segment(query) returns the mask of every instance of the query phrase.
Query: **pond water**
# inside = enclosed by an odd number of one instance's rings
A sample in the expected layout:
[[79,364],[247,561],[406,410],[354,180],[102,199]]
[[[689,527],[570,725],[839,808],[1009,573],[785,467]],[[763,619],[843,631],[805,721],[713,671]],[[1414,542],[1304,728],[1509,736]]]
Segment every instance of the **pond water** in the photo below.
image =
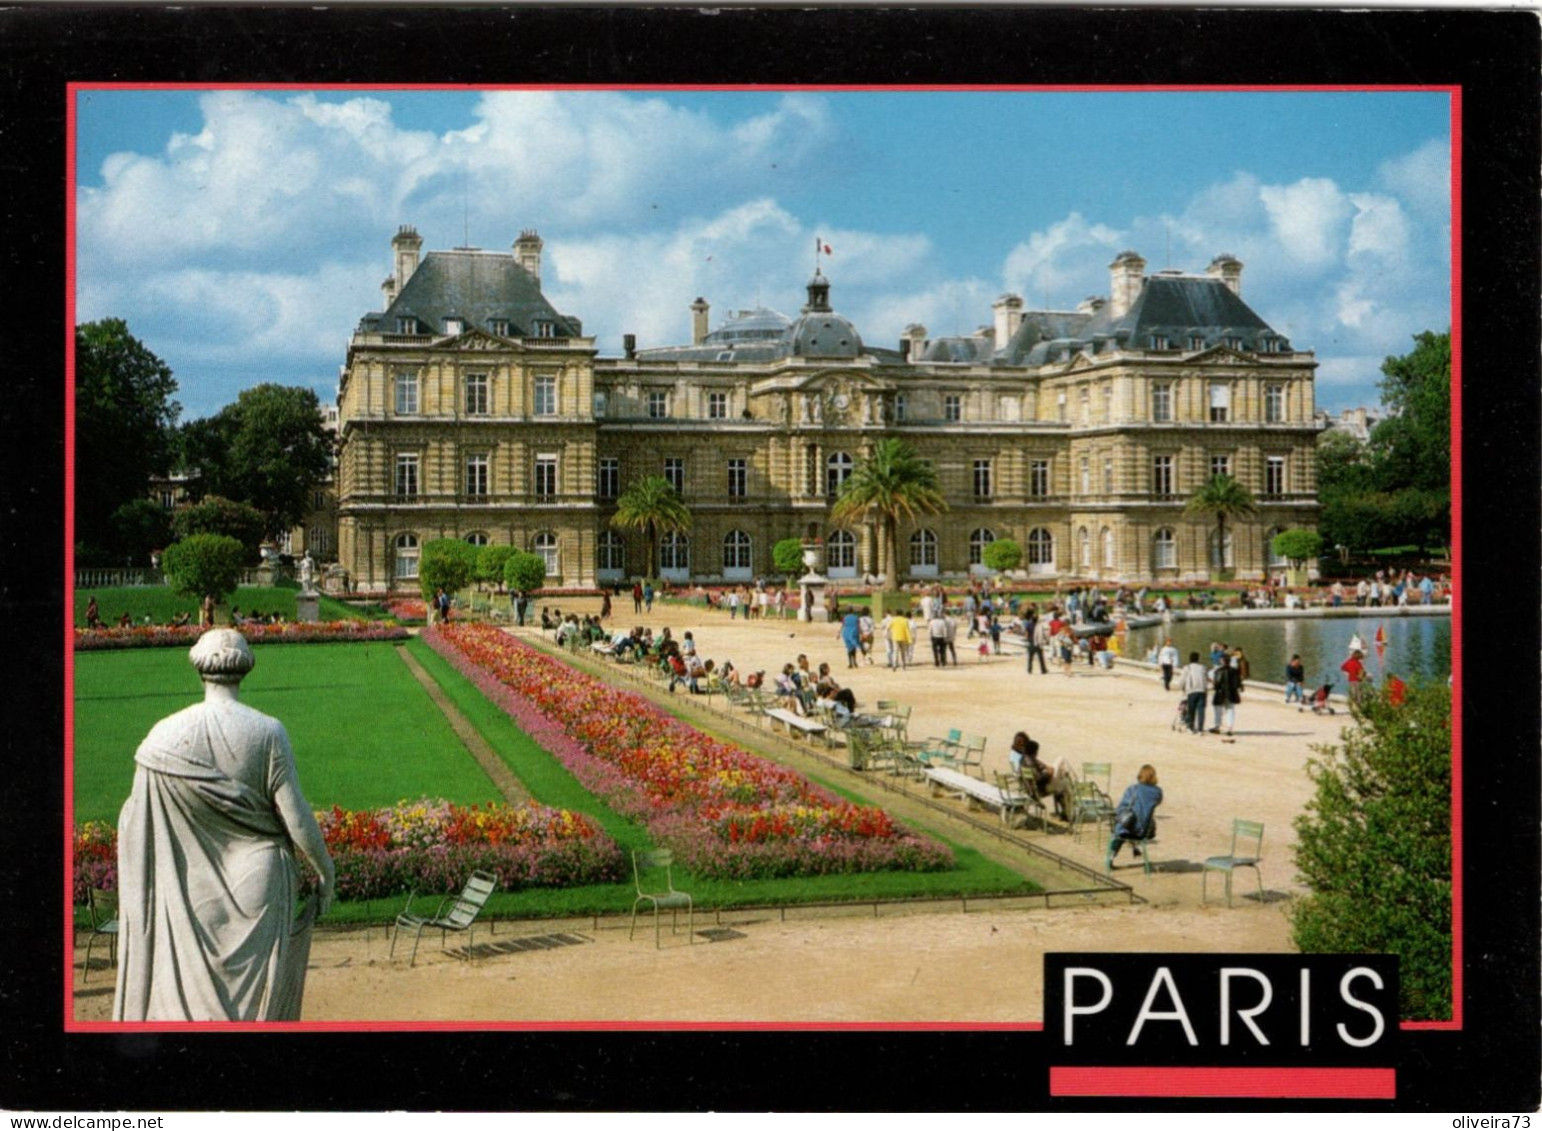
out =
[[[1218,641],[1245,649],[1254,679],[1282,683],[1284,666],[1292,654],[1300,653],[1305,667],[1308,688],[1332,680],[1338,693],[1346,690],[1346,678],[1338,667],[1347,658],[1350,639],[1358,634],[1367,646],[1365,665],[1378,684],[1384,672],[1394,672],[1407,681],[1446,680],[1451,672],[1452,623],[1450,616],[1380,617],[1370,614],[1352,618],[1298,618],[1177,621],[1169,633],[1161,626],[1130,631],[1128,657],[1142,659],[1169,634],[1185,662],[1190,651],[1198,651],[1207,663],[1210,643]],[[1375,655],[1374,640],[1378,625],[1385,629],[1386,649],[1380,666]]]

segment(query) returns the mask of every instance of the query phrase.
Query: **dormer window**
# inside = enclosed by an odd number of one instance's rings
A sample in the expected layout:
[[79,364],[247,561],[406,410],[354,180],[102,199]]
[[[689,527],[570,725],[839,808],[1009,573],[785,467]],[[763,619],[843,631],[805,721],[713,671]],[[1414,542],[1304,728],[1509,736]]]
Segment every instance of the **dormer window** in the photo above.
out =
[[491,334],[495,336],[506,337],[510,336],[510,323],[505,319],[490,319],[488,325],[488,329]]
[[1170,348],[1169,344],[1169,340],[1165,335],[1155,334],[1150,337],[1150,348],[1153,350],[1166,350]]
[[536,320],[533,324],[533,336],[537,338],[552,338],[556,336],[555,331],[555,324],[549,320]]
[[1188,349],[1191,351],[1199,351],[1205,349],[1205,341],[1202,335],[1191,335],[1188,339]]
[[409,335],[417,333],[417,318],[410,316],[397,316],[395,321],[396,327],[396,333],[400,334]]
[[1233,350],[1240,351],[1244,348],[1243,342],[1240,337],[1230,336],[1224,339],[1224,344],[1229,348]]
[[1273,354],[1281,352],[1280,339],[1271,337],[1262,340],[1261,347],[1263,352]]
[[445,334],[453,336],[463,334],[465,327],[464,319],[454,316],[449,316],[444,319],[444,330]]

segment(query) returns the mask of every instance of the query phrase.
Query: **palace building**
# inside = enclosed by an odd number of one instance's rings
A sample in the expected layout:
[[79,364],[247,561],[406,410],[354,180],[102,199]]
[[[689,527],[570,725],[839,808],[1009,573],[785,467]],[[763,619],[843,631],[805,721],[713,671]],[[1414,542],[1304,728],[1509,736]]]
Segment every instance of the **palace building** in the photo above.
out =
[[[557,312],[541,292],[541,238],[526,230],[508,253],[462,248],[422,255],[419,234],[404,226],[391,241],[394,269],[383,285],[383,311],[363,316],[349,344],[339,396],[340,455],[336,480],[337,557],[360,593],[414,588],[420,546],[441,537],[514,545],[546,557],[549,586],[590,586],[655,573],[674,581],[735,582],[775,573],[770,550],[784,537],[822,538],[832,578],[887,574],[875,528],[833,525],[830,506],[843,481],[879,437],[901,436],[936,467],[950,508],[898,532],[900,580],[964,577],[979,569],[984,545],[1008,537],[1024,548],[1023,571],[1038,580],[1166,583],[1261,578],[1277,567],[1269,545],[1275,532],[1316,525],[1314,358],[1274,330],[1242,300],[1242,263],[1220,254],[1203,273],[1154,271],[1132,250],[1112,262],[1109,296],[1088,298],[1074,310],[1032,311],[1012,293],[994,302],[992,321],[971,336],[933,339],[914,324],[891,347],[871,344],[831,304],[832,283],[817,266],[796,317],[766,308],[736,311],[714,324],[708,301],[691,302],[691,342],[643,349],[627,334],[622,357],[602,357],[576,317]],[[631,482],[662,474],[679,489],[693,517],[690,533],[664,538],[652,570],[642,535],[610,527],[617,498]],[[1224,471],[1253,491],[1258,514],[1229,522],[1222,546],[1213,520],[1184,513],[1191,492]]]

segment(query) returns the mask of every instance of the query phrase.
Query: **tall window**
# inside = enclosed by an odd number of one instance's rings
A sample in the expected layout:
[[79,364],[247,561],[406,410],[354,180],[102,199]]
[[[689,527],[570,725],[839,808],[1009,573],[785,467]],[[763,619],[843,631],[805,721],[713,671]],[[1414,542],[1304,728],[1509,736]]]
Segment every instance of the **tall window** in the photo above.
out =
[[1083,425],[1089,424],[1091,417],[1090,405],[1091,401],[1090,389],[1084,386],[1079,390],[1079,409],[1080,419]]
[[1077,531],[1078,561],[1081,568],[1085,570],[1091,568],[1091,552],[1089,532],[1086,527],[1080,527]]
[[1225,533],[1223,541],[1218,531],[1210,531],[1209,538],[1211,567],[1215,569],[1227,569],[1233,567],[1233,533],[1229,528]]
[[960,395],[947,393],[944,397],[944,418],[946,422],[959,422],[962,418],[962,399]]
[[415,579],[418,575],[419,548],[417,536],[408,532],[398,536],[394,541],[395,576],[398,580]]
[[1053,535],[1045,528],[1035,528],[1029,532],[1027,540],[1027,560],[1030,568],[1037,567],[1039,572],[1043,572],[1053,566],[1054,560]]
[[315,555],[320,556],[326,555],[331,547],[327,528],[322,526],[315,526],[309,530],[307,538],[307,546]]
[[911,569],[936,569],[938,562],[938,543],[936,535],[929,530],[924,528],[914,532],[909,539],[909,557]]
[[467,415],[486,415],[489,410],[489,379],[487,374],[466,374],[464,381],[464,410]]
[[420,456],[416,453],[399,453],[396,458],[395,494],[402,497],[415,497],[419,494],[420,484],[419,478]]
[[1270,567],[1283,567],[1289,564],[1286,558],[1277,551],[1274,546],[1274,538],[1285,531],[1283,527],[1273,527],[1266,536],[1264,544],[1267,557],[1267,562]]
[[1268,384],[1265,389],[1265,423],[1281,423],[1284,419],[1284,386],[1279,384]]
[[666,418],[668,414],[668,392],[660,390],[648,391],[646,398],[647,414],[649,418],[658,419]]
[[1044,459],[1032,459],[1029,465],[1029,496],[1039,498],[1047,497],[1050,492],[1049,485],[1050,479],[1049,475],[1050,467],[1049,461]]
[[1113,417],[1113,388],[1112,384],[1106,384],[1102,386],[1102,419],[1105,421],[1112,421]]
[[669,482],[676,492],[683,495],[685,482],[685,460],[680,457],[669,457],[664,459],[664,477]]
[[416,414],[419,410],[419,382],[418,373],[414,370],[402,370],[395,375],[395,413],[400,414]]
[[973,530],[969,539],[969,564],[973,566],[982,565],[984,548],[995,540],[994,532],[985,528]]
[[1212,383],[1209,387],[1209,421],[1213,423],[1224,423],[1228,421],[1230,416],[1230,389],[1228,385],[1221,383]]
[[1091,490],[1090,471],[1090,462],[1088,457],[1084,456],[1079,458],[1079,488],[1082,495],[1090,494]]
[[751,540],[748,534],[735,530],[725,535],[723,542],[723,567],[725,575],[733,571],[746,572],[751,569]]
[[465,541],[472,546],[483,547],[489,544],[489,539],[487,534],[482,532],[473,532],[466,536]]
[[1210,458],[1210,473],[1211,479],[1219,475],[1231,475],[1231,458],[1229,454],[1213,454]]
[[615,531],[607,530],[599,536],[597,552],[597,566],[601,572],[620,575],[625,570],[625,542],[623,537]]
[[836,530],[830,534],[827,549],[826,561],[827,571],[833,576],[855,576],[857,545],[856,535],[846,530]]
[[826,496],[835,497],[854,470],[854,460],[848,453],[836,452],[830,455],[826,462]]
[[532,552],[541,557],[545,564],[546,573],[549,578],[557,576],[559,571],[558,537],[553,533],[547,532],[536,535],[532,543]]
[[619,495],[619,457],[601,457],[598,462],[597,477],[597,495],[603,499],[613,499]]
[[1116,547],[1114,534],[1110,528],[1102,527],[1100,537],[1102,552],[1102,568],[1106,570],[1114,569],[1116,565]]
[[534,393],[533,414],[537,416],[553,416],[557,414],[557,402],[556,379],[555,375],[537,375],[534,380]]
[[470,496],[486,496],[489,492],[488,457],[487,453],[476,453],[467,455],[465,465],[465,495]]
[[1105,457],[1103,461],[1103,492],[1111,495],[1114,491],[1114,465],[1112,457]]
[[903,422],[907,420],[908,402],[906,394],[902,393],[896,393],[894,400],[894,418],[896,422]]
[[1153,566],[1157,569],[1175,569],[1177,564],[1177,551],[1176,542],[1173,531],[1168,528],[1161,528],[1153,535]]
[[727,419],[728,397],[727,392],[709,392],[708,397],[708,415],[710,419]]
[[536,497],[547,501],[556,497],[557,491],[557,459],[555,455],[543,454],[536,457],[534,467],[534,483]]
[[1152,493],[1157,496],[1170,496],[1174,494],[1173,475],[1173,457],[1169,455],[1155,455],[1153,460]]
[[1151,397],[1152,417],[1153,422],[1165,423],[1172,421],[1172,386],[1166,382],[1152,385]]
[[977,499],[984,499],[991,497],[992,493],[992,462],[988,459],[978,459],[973,461],[973,478],[974,494]]
[[810,443],[805,449],[804,473],[805,485],[805,494],[811,497],[818,494],[819,486],[819,469],[818,446]]
[[1066,422],[1068,419],[1068,410],[1067,397],[1066,393],[1062,391],[1057,395],[1057,419],[1061,422]]
[[747,461],[741,458],[727,460],[727,494],[733,498],[744,498],[747,493]]
[[660,541],[660,569],[674,572],[688,572],[690,567],[689,554],[689,541],[686,535],[676,532],[667,532]]
[[1265,467],[1265,495],[1283,495],[1286,490],[1286,458],[1282,456],[1267,456]]

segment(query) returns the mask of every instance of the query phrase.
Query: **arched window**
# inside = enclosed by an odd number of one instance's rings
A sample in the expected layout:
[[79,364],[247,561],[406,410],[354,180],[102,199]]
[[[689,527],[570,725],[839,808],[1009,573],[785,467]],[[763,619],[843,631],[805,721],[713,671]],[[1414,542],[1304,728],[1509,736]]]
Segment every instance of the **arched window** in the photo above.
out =
[[1174,532],[1169,528],[1162,528],[1157,530],[1153,536],[1153,568],[1158,570],[1177,569],[1177,546]]
[[607,579],[618,578],[624,574],[626,545],[623,537],[615,531],[607,530],[599,536],[597,551],[597,567],[600,574]]
[[852,578],[856,576],[857,542],[856,536],[849,530],[836,530],[830,534],[827,545],[826,564],[827,575],[836,578]]
[[1225,533],[1223,545],[1219,531],[1211,531],[1208,540],[1210,551],[1211,569],[1228,569],[1233,567],[1234,557],[1234,540],[1233,533],[1229,528]]
[[1273,568],[1284,568],[1290,563],[1274,549],[1274,538],[1285,531],[1283,527],[1273,527],[1266,536],[1266,549],[1268,565]]
[[674,531],[664,534],[660,542],[660,572],[670,576],[672,580],[681,579],[689,574],[690,562],[689,541],[686,535]]
[[489,539],[487,534],[482,532],[474,532],[466,535],[465,540],[468,544],[479,547],[485,546],[489,544]]
[[1082,569],[1090,569],[1092,564],[1091,557],[1090,536],[1086,527],[1080,527],[1077,531],[1078,561]]
[[330,549],[329,533],[326,527],[320,526],[311,527],[307,536],[307,546],[314,556],[319,558],[329,553]]
[[936,535],[929,530],[924,528],[914,532],[909,538],[909,551],[910,571],[913,575],[928,576],[935,576],[938,568],[938,541]]
[[748,534],[738,530],[734,530],[725,535],[723,541],[723,576],[731,580],[741,580],[750,577],[752,543]]
[[1054,567],[1054,543],[1052,534],[1045,528],[1035,528],[1029,531],[1027,542],[1027,558],[1030,572],[1043,573],[1052,572]]
[[973,531],[970,536],[969,543],[969,565],[974,566],[983,565],[983,549],[996,539],[992,530],[981,528]]
[[826,461],[826,492],[828,496],[835,496],[852,473],[854,466],[854,461],[849,454],[842,452],[833,452]]
[[417,536],[411,533],[404,533],[396,537],[394,544],[395,574],[396,580],[409,580],[416,579],[418,575],[419,551],[419,544]]
[[547,578],[556,577],[559,573],[559,567],[558,538],[554,533],[546,532],[535,536],[532,542],[532,552],[544,559]]
[[1116,544],[1114,534],[1110,527],[1103,527],[1100,534],[1102,551],[1102,568],[1107,570],[1116,569]]

